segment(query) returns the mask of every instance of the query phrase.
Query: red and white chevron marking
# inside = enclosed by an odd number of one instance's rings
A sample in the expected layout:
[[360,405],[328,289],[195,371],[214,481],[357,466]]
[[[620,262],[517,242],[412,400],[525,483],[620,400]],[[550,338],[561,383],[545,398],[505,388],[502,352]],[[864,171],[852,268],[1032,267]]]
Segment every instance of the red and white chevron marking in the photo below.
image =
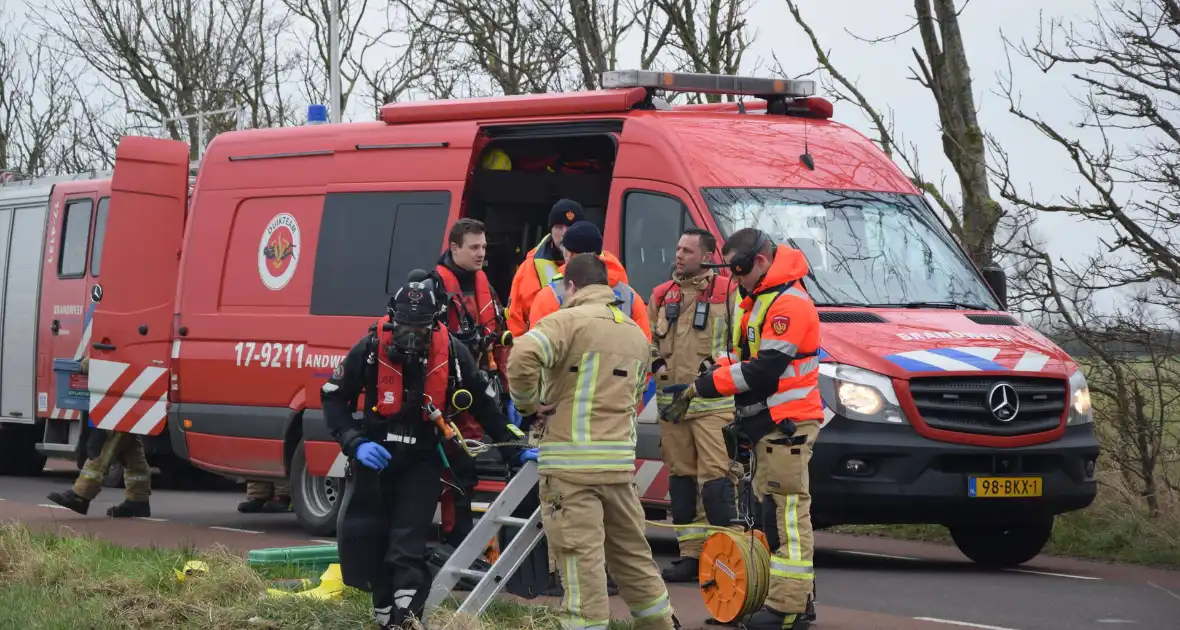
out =
[[[162,432],[166,422],[168,407],[169,370],[162,367],[150,366],[139,369],[132,369],[129,363],[92,359],[89,365],[89,384],[91,392],[89,410],[91,421],[99,429],[154,436]],[[95,394],[103,390],[106,394]]]
[[[636,460],[636,466],[634,479],[641,498],[646,501],[657,502],[670,502],[669,487],[669,468],[660,460]],[[347,459],[343,453],[339,453],[336,457],[332,466],[328,473],[327,477],[344,477]]]
[[74,420],[80,419],[82,412],[77,410],[67,409],[63,409],[56,407],[54,407],[49,417],[53,419]]

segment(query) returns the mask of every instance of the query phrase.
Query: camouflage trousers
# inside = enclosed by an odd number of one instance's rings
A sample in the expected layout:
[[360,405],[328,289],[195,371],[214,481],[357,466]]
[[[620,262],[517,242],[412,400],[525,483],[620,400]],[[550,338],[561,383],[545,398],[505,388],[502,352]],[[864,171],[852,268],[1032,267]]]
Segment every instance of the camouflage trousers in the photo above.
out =
[[126,501],[147,502],[151,491],[150,489],[151,473],[140,436],[121,432],[109,432],[97,457],[87,459],[73,486],[73,492],[86,499],[92,500],[101,492],[103,480],[110,468],[116,461],[122,464]]
[[252,499],[269,500],[277,496],[291,497],[291,488],[289,482],[285,481],[253,480],[248,480],[246,484],[246,495],[248,499]]

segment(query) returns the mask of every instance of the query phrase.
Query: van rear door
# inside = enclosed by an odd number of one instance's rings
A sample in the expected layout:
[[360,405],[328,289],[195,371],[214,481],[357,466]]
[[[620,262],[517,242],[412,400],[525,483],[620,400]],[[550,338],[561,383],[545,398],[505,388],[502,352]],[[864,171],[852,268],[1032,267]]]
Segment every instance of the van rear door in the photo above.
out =
[[98,428],[154,436],[164,429],[168,403],[173,316],[180,255],[184,231],[188,188],[189,146],[181,141],[125,136],[118,145],[106,231],[106,244],[101,258],[102,277],[92,290],[97,302],[93,323],[89,381],[91,423]]

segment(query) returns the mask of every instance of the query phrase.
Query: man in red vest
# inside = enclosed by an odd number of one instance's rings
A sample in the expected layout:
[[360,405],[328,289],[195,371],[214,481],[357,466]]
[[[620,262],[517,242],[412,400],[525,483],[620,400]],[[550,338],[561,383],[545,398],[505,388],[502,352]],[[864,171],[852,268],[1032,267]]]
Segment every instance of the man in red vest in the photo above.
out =
[[[452,336],[470,350],[492,385],[492,394],[499,402],[506,382],[503,375],[507,353],[501,337],[507,328],[502,307],[482,268],[486,254],[486,228],[482,222],[469,218],[459,218],[449,231],[449,250],[441,256],[434,272],[439,301],[444,306],[447,327]],[[475,461],[451,444],[446,452],[451,468],[445,475],[441,500],[441,522],[444,543],[457,547],[473,529],[472,498],[478,479]],[[463,412],[453,420],[465,439],[482,439],[482,428],[469,413]]]

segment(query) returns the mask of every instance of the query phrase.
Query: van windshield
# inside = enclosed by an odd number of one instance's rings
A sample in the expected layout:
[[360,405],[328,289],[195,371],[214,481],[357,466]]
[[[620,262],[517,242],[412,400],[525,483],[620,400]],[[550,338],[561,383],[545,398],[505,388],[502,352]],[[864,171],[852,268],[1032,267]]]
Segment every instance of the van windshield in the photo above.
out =
[[778,242],[802,250],[808,260],[812,275],[803,281],[818,305],[880,307],[894,306],[960,308],[1000,310],[987,286],[920,196],[907,194],[765,188],[704,188],[703,195],[724,238],[743,227],[757,227],[768,233]]

